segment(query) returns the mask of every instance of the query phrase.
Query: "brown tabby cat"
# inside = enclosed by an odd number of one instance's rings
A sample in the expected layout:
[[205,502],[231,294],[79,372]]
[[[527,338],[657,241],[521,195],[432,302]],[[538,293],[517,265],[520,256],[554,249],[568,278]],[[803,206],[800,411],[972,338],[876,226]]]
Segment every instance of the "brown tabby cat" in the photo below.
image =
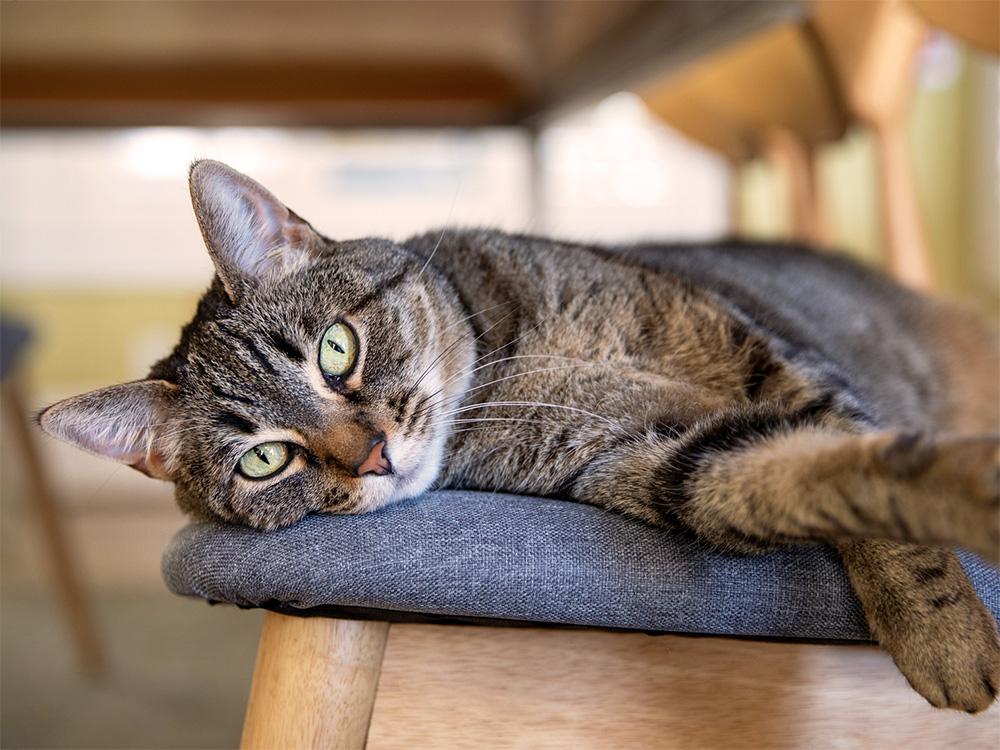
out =
[[48,433],[176,484],[178,503],[191,514],[269,529],[293,523],[311,512],[360,513],[437,486],[475,488],[570,498],[634,516],[654,525],[687,527],[715,546],[750,554],[787,544],[823,541],[837,544],[872,629],[909,681],[933,705],[977,712],[990,705],[1000,684],[1000,652],[995,625],[948,546],[963,545],[995,562],[998,558],[998,453],[1000,350],[996,337],[952,308],[909,292],[846,259],[786,246],[636,246],[623,252],[489,231],[443,231],[397,243],[376,239],[333,241],[321,235],[257,183],[217,162],[199,161],[191,169],[192,203],[218,274],[172,354],[154,366],[148,378],[68,399],[42,412],[39,423]]

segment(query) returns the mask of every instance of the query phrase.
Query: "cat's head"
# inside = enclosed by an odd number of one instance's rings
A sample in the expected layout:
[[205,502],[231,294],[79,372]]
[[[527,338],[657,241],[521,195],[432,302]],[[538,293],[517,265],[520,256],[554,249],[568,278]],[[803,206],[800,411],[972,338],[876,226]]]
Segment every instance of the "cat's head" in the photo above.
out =
[[324,237],[256,182],[218,162],[200,161],[191,166],[190,185],[195,213],[217,274],[172,354],[155,365],[147,379],[108,387],[59,402],[39,413],[39,424],[47,433],[175,484],[180,506],[197,517],[223,519],[265,529],[291,524],[310,512],[364,512],[425,490],[438,473],[447,434],[446,406],[464,390],[474,348],[452,289],[422,258],[387,240],[334,241]]

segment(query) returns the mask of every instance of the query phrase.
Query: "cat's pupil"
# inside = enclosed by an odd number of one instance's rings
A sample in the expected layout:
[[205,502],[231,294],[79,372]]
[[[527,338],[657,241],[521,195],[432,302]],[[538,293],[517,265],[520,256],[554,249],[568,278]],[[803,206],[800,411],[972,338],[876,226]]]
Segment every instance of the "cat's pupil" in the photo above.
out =
[[334,348],[337,353],[344,353],[345,350],[339,345],[335,342],[331,340],[327,340],[327,343]]
[[270,465],[270,463],[263,451],[258,448],[254,448],[254,451],[258,458],[260,458],[265,464]]

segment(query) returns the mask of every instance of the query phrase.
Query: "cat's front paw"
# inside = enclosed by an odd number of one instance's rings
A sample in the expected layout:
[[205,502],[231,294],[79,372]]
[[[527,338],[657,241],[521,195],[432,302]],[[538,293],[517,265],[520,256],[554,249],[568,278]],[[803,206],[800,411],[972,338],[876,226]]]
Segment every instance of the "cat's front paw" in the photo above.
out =
[[923,499],[923,526],[933,528],[943,523],[945,527],[938,529],[939,541],[955,543],[974,551],[995,564],[1000,564],[1000,436],[992,435],[930,437],[919,433],[899,434],[881,448],[880,462],[889,474],[913,488],[915,495]]
[[1000,647],[992,618],[978,599],[953,603],[955,617],[919,621],[884,645],[911,686],[933,706],[977,713],[989,708],[995,700],[1000,683]]

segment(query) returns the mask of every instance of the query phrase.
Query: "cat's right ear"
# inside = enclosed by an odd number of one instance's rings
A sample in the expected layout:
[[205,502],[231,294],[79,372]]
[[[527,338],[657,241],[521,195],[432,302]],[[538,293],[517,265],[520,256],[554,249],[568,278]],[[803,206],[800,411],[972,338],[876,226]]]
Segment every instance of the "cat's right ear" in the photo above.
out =
[[164,426],[173,406],[177,386],[162,380],[143,380],[108,387],[63,400],[41,411],[36,420],[44,432],[91,453],[116,460],[155,478],[170,479],[176,450]]
[[299,217],[260,184],[223,163],[210,160],[198,160],[192,165],[189,178],[192,203],[206,246],[231,301],[236,303],[244,292],[266,276],[281,274],[308,262],[320,252],[325,241],[307,222]]

